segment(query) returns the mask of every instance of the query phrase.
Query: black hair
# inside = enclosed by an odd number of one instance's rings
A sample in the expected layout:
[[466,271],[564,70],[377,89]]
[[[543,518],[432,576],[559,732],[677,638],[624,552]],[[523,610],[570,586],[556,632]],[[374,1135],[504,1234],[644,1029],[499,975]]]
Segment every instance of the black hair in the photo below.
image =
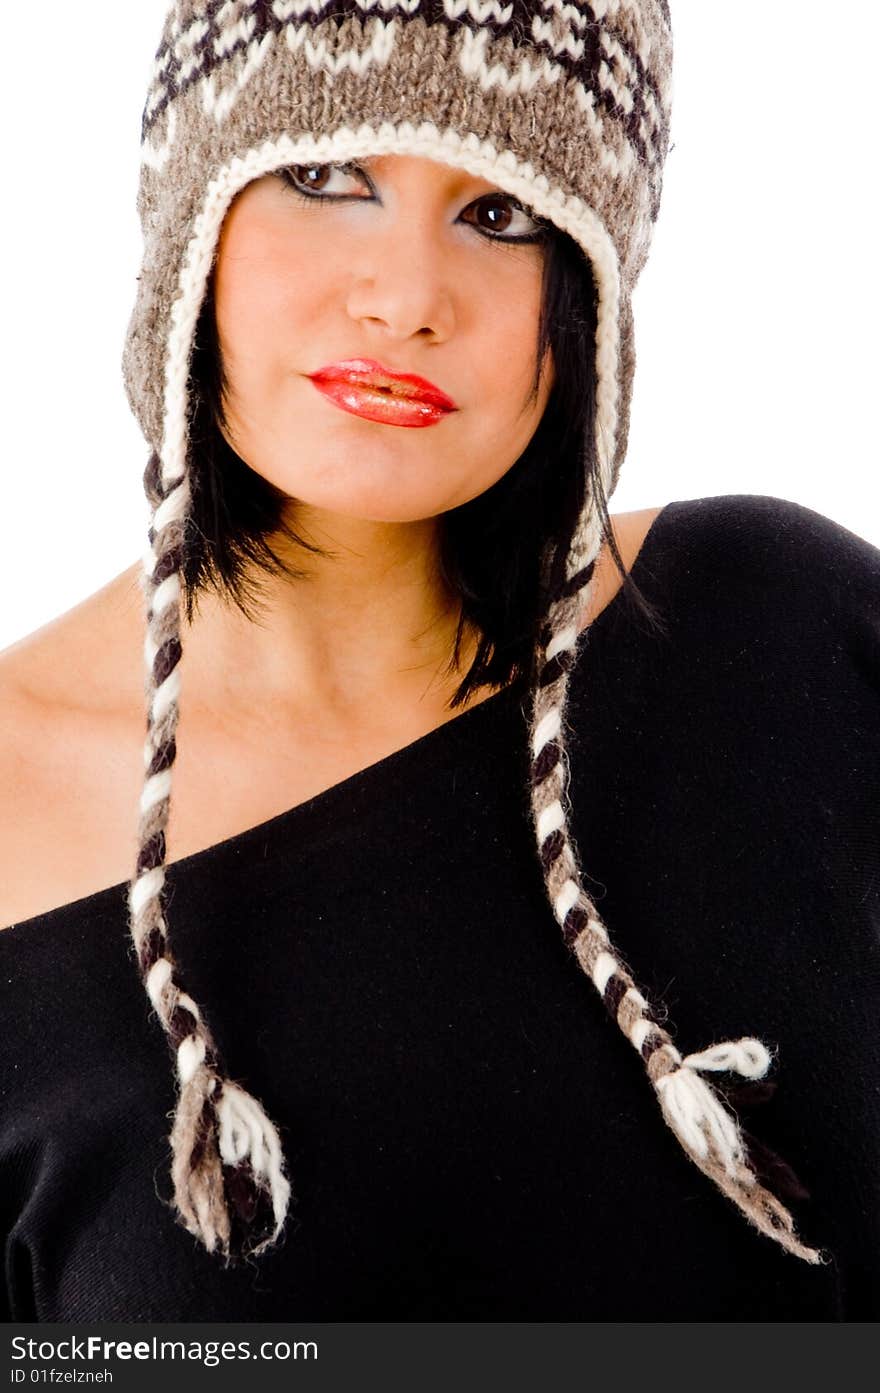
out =
[[[595,355],[597,291],[590,261],[573,238],[545,222],[541,309],[531,401],[537,396],[545,354],[552,353],[554,380],[542,418],[520,457],[487,491],[441,515],[439,542],[440,580],[461,605],[449,675],[460,670],[461,644],[468,631],[476,636],[477,653],[450,701],[450,710],[459,707],[479,686],[501,687],[520,677],[534,678],[535,641],[549,605],[564,584],[564,565],[572,534],[591,489],[606,541],[626,591],[651,626],[663,629],[662,619],[626,571],[612,531],[595,448]],[[236,453],[221,430],[228,384],[217,335],[212,271],[195,332],[188,393],[192,501],[186,524],[182,575],[187,621],[191,623],[200,591],[211,588],[253,619],[264,575],[283,575],[298,581],[307,574],[290,561],[290,548],[325,557],[333,554],[297,533],[289,523],[291,497],[250,468]],[[280,556],[277,540],[290,544]]]

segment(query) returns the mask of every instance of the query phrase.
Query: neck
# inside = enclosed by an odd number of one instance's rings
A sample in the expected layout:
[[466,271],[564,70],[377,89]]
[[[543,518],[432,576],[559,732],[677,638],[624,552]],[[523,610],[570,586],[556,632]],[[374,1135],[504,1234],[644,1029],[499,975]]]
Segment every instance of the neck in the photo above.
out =
[[260,575],[256,620],[249,620],[233,603],[210,592],[200,595],[192,624],[183,633],[183,661],[200,689],[213,694],[212,700],[245,715],[266,711],[290,715],[320,710],[325,720],[352,723],[366,710],[379,711],[404,702],[447,702],[474,654],[473,638],[464,644],[459,673],[448,673],[459,613],[458,600],[444,589],[439,575],[436,520],[390,523],[334,517],[329,522],[309,518],[308,539],[332,553],[322,558],[273,538],[272,547],[283,560],[308,573],[301,579]]

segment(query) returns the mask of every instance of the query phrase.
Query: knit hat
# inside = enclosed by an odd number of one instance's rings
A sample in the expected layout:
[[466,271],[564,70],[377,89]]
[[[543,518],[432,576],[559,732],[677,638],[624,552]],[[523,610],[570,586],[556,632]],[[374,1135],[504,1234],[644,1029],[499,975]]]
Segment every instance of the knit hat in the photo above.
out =
[[[143,116],[140,212],[146,249],[122,361],[128,397],[151,449],[148,492],[154,507],[145,558],[147,735],[137,861],[129,892],[132,938],[145,987],[174,1052],[179,1090],[170,1141],[176,1217],[208,1248],[228,1261],[269,1248],[283,1231],[292,1190],[277,1130],[255,1097],[227,1076],[206,1020],[180,979],[163,902],[168,814],[178,714],[183,548],[193,466],[188,430],[188,389],[193,338],[225,215],[235,195],[253,180],[291,164],[336,163],[390,153],[428,157],[485,178],[575,240],[591,264],[597,294],[595,448],[606,498],[614,491],[626,448],[634,363],[631,295],[646,258],[659,206],[670,119],[672,42],[667,0],[389,0],[376,10],[370,0],[177,0],[166,20]],[[824,1257],[798,1240],[790,1212],[762,1183],[727,1098],[704,1076],[729,1072],[754,1080],[767,1074],[771,1053],[755,1039],[724,1041],[683,1057],[616,951],[583,881],[570,833],[565,722],[567,688],[603,536],[592,490],[568,538],[565,580],[539,628],[529,720],[532,824],[550,905],[568,946],[627,1040],[640,1053],[664,1117],[688,1155],[758,1229],[809,1263]]]

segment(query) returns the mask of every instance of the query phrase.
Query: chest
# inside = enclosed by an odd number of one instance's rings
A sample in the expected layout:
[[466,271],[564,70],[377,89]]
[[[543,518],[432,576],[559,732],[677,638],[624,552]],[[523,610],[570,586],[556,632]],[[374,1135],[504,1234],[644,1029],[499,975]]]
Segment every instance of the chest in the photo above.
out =
[[[6,870],[0,894],[0,926],[18,923],[130,878],[136,861],[139,804],[143,783],[144,716],[138,709],[96,719],[76,710],[44,719],[35,711],[22,735],[14,795],[0,811]],[[167,843],[169,863],[186,858],[305,803],[430,734],[457,715],[434,703],[416,708],[398,708],[358,730],[334,728],[321,720],[251,724],[202,718],[183,709],[174,764]]]

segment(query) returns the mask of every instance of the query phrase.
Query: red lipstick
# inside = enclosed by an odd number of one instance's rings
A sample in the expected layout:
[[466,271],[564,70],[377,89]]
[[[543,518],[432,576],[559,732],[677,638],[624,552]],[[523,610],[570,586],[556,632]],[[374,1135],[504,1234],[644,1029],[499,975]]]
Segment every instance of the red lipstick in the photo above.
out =
[[397,372],[372,359],[353,358],[326,365],[308,375],[318,390],[341,409],[380,423],[411,427],[422,427],[435,424],[457,408],[453,400],[432,383],[417,375]]

